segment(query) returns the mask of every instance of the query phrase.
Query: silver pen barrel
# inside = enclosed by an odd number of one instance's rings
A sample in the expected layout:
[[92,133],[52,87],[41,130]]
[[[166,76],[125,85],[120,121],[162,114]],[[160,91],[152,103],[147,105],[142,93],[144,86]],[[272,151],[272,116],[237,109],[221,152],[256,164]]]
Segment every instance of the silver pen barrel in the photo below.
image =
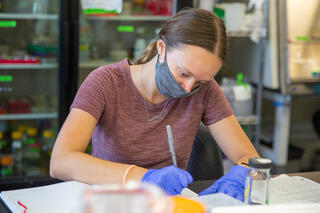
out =
[[178,167],[177,164],[175,153],[173,138],[172,133],[171,127],[172,126],[168,125],[166,127],[168,138],[168,142],[171,155],[173,164],[174,164],[174,166]]

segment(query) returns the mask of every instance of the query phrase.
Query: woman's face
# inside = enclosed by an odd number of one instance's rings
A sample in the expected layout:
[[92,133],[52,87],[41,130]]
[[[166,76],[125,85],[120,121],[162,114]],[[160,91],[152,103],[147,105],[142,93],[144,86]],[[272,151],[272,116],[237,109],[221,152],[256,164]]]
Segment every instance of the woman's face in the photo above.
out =
[[171,73],[177,82],[184,88],[186,92],[190,92],[201,84],[205,84],[212,80],[221,68],[222,66],[222,62],[220,58],[215,54],[206,50],[206,49],[197,46],[189,45],[184,45],[180,48],[170,49],[170,51],[166,51],[165,55],[165,49],[162,48],[163,51],[159,51],[160,53],[160,63],[164,62],[164,57],[166,54],[166,60]]

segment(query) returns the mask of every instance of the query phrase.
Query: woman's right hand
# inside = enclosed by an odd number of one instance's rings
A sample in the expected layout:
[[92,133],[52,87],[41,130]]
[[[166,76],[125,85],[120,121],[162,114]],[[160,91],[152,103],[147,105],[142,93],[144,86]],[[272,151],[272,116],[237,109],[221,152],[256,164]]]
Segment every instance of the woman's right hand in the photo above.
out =
[[140,181],[145,182],[153,184],[158,186],[164,190],[167,194],[172,195],[180,194],[182,190],[188,186],[188,184],[192,183],[193,182],[193,178],[192,177],[188,172],[171,165],[160,169],[149,169],[144,175]]

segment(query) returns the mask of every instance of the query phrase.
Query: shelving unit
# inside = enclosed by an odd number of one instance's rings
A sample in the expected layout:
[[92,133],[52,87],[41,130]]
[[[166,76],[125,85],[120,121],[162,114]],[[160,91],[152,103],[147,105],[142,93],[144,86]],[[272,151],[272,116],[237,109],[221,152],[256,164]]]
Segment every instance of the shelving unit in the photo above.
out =
[[97,20],[114,21],[165,21],[171,18],[169,17],[171,16],[156,16],[138,15],[123,15],[105,16],[95,16],[89,15],[91,16],[86,16],[86,19],[91,20]]
[[[32,65],[24,64],[0,64],[0,70],[4,69],[21,70],[35,69],[39,70],[44,69],[54,69],[58,68],[58,64],[56,63],[52,63],[50,64],[30,64]],[[92,68],[96,68],[104,65],[114,63],[110,61],[97,60],[99,61],[91,61],[80,63],[80,68],[85,68],[87,69]]]
[[6,114],[0,115],[0,120],[21,120],[44,119],[57,119],[58,115],[57,112],[52,112],[50,113],[32,113],[10,114]]
[[[235,115],[238,121],[241,125],[255,126],[254,141],[255,146],[258,147],[257,142],[259,138],[260,132],[261,116],[262,94],[263,91],[262,84],[257,84],[256,93],[256,101],[255,103],[256,113],[251,115],[245,116],[239,116]],[[261,37],[260,41],[257,45],[259,49],[259,71],[257,71],[258,75],[259,82],[263,82],[264,68],[264,55],[266,39],[267,24],[269,16],[269,1],[265,0],[264,7],[264,25],[262,30],[261,31]],[[232,31],[227,29],[227,37],[230,38],[245,38],[249,39],[253,31],[249,30],[239,31]],[[247,63],[247,61],[241,61],[241,63]],[[225,1],[221,1],[222,3]],[[236,2],[238,1],[233,1]]]
[[51,64],[0,64],[0,70],[3,69],[18,69],[16,70],[23,69],[54,69],[58,67],[58,65],[57,63],[53,63]]
[[[308,60],[312,58],[319,64],[318,50],[319,46],[319,24],[320,12],[319,1],[311,1],[306,4],[300,1],[293,1],[285,0],[283,1],[273,1],[276,3],[277,13],[274,17],[277,21],[272,27],[277,29],[277,34],[278,44],[276,45],[279,61],[277,65],[279,68],[277,73],[269,73],[270,77],[275,77],[271,74],[274,74],[278,76],[279,85],[271,90],[265,90],[264,95],[265,99],[276,103],[274,117],[272,127],[272,136],[268,138],[272,143],[272,149],[268,146],[262,145],[259,150],[262,155],[271,159],[275,165],[279,168],[279,172],[285,171],[288,165],[289,153],[289,145],[293,142],[292,139],[296,136],[294,131],[290,130],[291,126],[296,125],[296,121],[290,117],[295,118],[297,111],[294,110],[300,107],[303,111],[301,115],[307,119],[303,122],[311,123],[312,109],[309,109],[309,98],[314,99],[318,99],[319,93],[317,89],[320,82],[320,78],[312,77],[310,67],[305,69],[303,66],[299,67],[292,67],[293,63],[303,60]],[[303,106],[294,106],[295,102],[299,100],[304,101]],[[310,144],[306,145],[308,141],[301,141],[301,145],[311,146]],[[264,135],[268,136],[270,133],[266,129]],[[303,22],[299,19],[303,16]],[[306,134],[310,134],[307,129]],[[309,157],[313,153],[308,153]],[[306,169],[304,168],[295,168],[298,169]],[[315,141],[317,144],[319,141]]]

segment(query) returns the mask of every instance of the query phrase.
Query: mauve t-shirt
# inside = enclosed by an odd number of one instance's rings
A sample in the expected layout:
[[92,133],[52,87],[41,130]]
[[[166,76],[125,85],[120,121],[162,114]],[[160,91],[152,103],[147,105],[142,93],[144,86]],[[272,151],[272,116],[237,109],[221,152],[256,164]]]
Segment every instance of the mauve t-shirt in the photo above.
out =
[[130,74],[129,61],[126,59],[118,63],[103,66],[91,72],[82,84],[78,91],[70,109],[77,108],[86,111],[96,118],[98,122],[96,127],[92,136],[92,155],[96,157],[110,161],[136,165],[147,168],[161,168],[172,164],[172,161],[169,149],[166,129],[166,125],[171,125],[177,162],[179,168],[186,169],[192,148],[195,136],[201,121],[206,125],[211,125],[220,120],[233,114],[232,110],[215,79],[206,85],[202,86],[196,93],[191,96],[183,98],[168,98],[159,104],[152,104],[146,100],[146,107],[151,118],[162,113],[161,117],[150,122],[148,121],[143,98],[135,87]]

